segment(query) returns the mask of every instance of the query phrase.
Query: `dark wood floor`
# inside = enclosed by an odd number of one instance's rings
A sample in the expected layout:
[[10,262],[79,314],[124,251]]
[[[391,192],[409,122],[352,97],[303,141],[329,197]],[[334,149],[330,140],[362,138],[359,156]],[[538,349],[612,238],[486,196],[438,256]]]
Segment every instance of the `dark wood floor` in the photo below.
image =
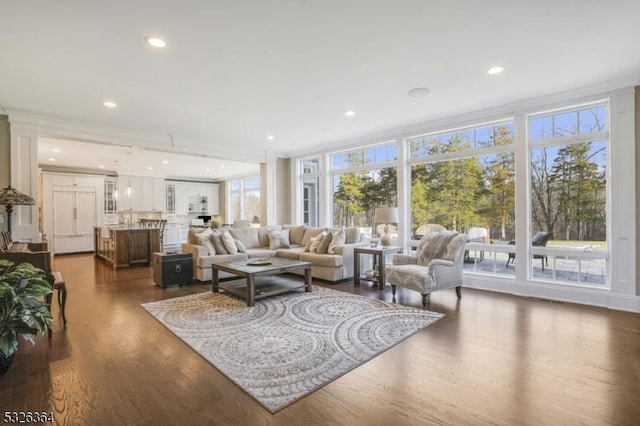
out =
[[[88,255],[74,255],[55,258],[55,269],[62,272],[69,289],[66,330],[57,316],[52,340],[39,335],[35,347],[23,341],[11,370],[0,379],[0,416],[7,410],[53,411],[58,424],[82,425],[174,425],[197,424],[234,425],[419,425],[432,424],[567,425],[586,424],[637,425],[640,421],[640,315],[465,289],[461,300],[457,300],[453,290],[433,293],[428,309],[446,314],[444,318],[367,363],[277,413],[271,414],[143,310],[141,303],[211,290],[206,284],[164,289],[154,286],[150,267],[114,271]],[[356,291],[350,282],[330,287],[390,301],[390,289],[381,293],[366,284]],[[400,290],[399,303],[421,307],[419,294]]]

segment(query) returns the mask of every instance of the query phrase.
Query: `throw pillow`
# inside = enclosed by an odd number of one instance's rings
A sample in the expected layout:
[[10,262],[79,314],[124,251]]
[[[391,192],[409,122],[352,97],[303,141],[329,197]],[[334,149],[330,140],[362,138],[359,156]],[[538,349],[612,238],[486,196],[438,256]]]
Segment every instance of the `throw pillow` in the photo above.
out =
[[246,253],[246,248],[244,244],[239,240],[236,239],[235,241],[236,247],[237,245],[238,252],[242,253]]
[[211,240],[217,254],[228,254],[228,253],[224,244],[222,240],[221,234],[217,233],[215,233],[211,235]]
[[238,251],[238,249],[234,239],[228,231],[223,231],[221,235],[222,242],[224,245],[226,249],[229,254],[236,254]]
[[445,254],[441,257],[445,260],[454,261],[457,251],[460,246],[460,243],[458,238],[454,237],[449,242],[446,247],[446,251]]
[[275,250],[281,248],[290,248],[289,235],[289,229],[285,229],[280,231],[275,231],[269,232],[268,236],[269,240],[269,250]]
[[208,254],[209,256],[217,254],[210,237],[214,233],[209,229],[195,235],[196,240],[198,245],[204,245],[207,249]]
[[310,243],[309,252],[312,253],[317,253],[320,246],[327,233],[326,231],[322,231],[322,232],[315,237],[314,237],[310,239]]
[[346,240],[346,232],[344,228],[334,232],[332,240],[328,247],[327,252],[329,254],[335,254],[336,250],[336,247],[344,245]]
[[328,248],[333,238],[333,236],[332,232],[327,232],[325,236],[323,237],[322,241],[317,250],[318,255],[319,254],[327,254]]

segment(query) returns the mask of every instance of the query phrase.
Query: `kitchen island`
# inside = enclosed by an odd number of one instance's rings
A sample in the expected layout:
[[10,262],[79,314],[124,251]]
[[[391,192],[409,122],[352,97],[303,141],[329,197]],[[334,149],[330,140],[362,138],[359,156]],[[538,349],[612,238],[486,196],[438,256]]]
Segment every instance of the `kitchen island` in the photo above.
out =
[[139,264],[148,265],[151,263],[153,253],[161,251],[160,244],[160,228],[150,227],[141,227],[103,226],[105,227],[94,227],[94,255],[113,265],[114,268],[124,268],[134,266]]

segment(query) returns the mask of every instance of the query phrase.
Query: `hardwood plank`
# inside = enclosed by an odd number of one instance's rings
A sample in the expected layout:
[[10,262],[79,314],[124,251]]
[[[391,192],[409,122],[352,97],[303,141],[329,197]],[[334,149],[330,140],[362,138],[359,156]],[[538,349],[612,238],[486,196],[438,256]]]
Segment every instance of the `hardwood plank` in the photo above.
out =
[[[62,327],[54,297],[53,312],[55,317],[53,339],[39,336],[35,347],[23,341],[11,370],[0,379],[0,407],[6,410],[54,411],[57,424],[127,425],[148,424],[287,425],[291,424],[356,425],[493,424],[497,425],[580,424],[635,425],[640,415],[640,315],[597,308],[465,289],[460,301],[453,290],[434,293],[426,308],[446,314],[443,319],[333,382],[275,414],[271,414],[141,308],[140,303],[211,291],[208,283],[161,289],[152,282],[152,268],[144,266],[115,270],[88,254],[56,256],[53,269],[62,272],[69,290],[66,329]],[[390,288],[379,292],[375,286],[363,283],[356,289],[350,281],[326,287],[391,301]],[[420,294],[399,289],[396,302],[421,308]]]

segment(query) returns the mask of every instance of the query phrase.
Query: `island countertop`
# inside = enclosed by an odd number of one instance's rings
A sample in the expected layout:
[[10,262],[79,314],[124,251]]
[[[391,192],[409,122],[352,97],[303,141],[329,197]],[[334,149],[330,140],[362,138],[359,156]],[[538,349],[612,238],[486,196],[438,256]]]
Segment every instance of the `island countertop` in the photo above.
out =
[[121,268],[133,266],[139,264],[144,264],[149,265],[152,259],[152,253],[161,251],[160,244],[160,229],[156,227],[139,227],[135,226],[131,227],[118,225],[114,226],[95,227],[94,231],[94,255],[113,265],[114,268]]

